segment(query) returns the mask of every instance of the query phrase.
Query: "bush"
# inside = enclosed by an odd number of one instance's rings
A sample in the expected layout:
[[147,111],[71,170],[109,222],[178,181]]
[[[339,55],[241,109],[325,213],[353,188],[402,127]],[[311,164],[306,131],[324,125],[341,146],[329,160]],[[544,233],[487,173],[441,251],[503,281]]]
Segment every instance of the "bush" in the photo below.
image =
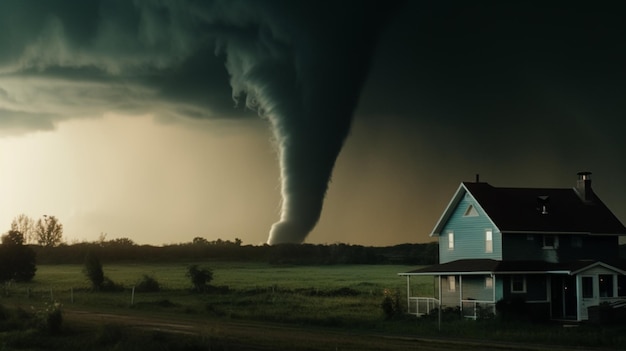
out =
[[381,304],[381,309],[382,307],[386,319],[391,319],[396,316],[402,313],[400,302],[399,294],[397,291],[393,291],[385,288],[383,300]]
[[521,297],[511,297],[513,298],[504,299],[497,301],[496,305],[496,309],[501,320],[506,321],[512,321],[529,320],[529,312],[528,307],[525,300]]
[[52,304],[46,304],[43,309],[35,312],[35,321],[37,329],[42,331],[46,331],[53,334],[58,334],[61,330],[63,322],[63,318],[61,308],[61,303],[56,302]]
[[211,282],[213,278],[213,273],[211,269],[205,268],[201,268],[197,265],[190,265],[188,269],[186,276],[189,277],[195,290],[199,292],[206,291],[207,289],[207,285]]
[[83,272],[91,284],[94,290],[100,290],[105,281],[105,277],[103,271],[102,265],[97,256],[93,252],[89,252],[85,258],[84,268]]
[[0,247],[0,282],[8,281],[15,280],[13,281],[24,282],[31,281],[35,275],[36,269],[36,255],[32,248],[25,246],[23,236],[20,232],[14,231],[9,231],[6,235],[2,236]]
[[154,277],[147,275],[143,275],[142,279],[136,284],[135,289],[138,292],[156,292],[160,291],[160,286],[158,282]]
[[114,282],[109,278],[105,276],[104,275],[103,281],[100,287],[100,290],[103,291],[111,292],[115,291],[119,291],[123,290],[123,286],[120,285]]

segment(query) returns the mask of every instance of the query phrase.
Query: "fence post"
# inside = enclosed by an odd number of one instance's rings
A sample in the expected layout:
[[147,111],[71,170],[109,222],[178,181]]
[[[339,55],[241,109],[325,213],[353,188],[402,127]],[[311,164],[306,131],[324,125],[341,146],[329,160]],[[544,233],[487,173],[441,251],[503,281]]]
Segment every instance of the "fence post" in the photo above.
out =
[[134,305],[134,300],[135,290],[135,286],[132,287],[131,298],[131,306]]
[[72,305],[74,302],[74,295],[73,288],[74,287],[70,288],[70,298]]
[[53,302],[54,302],[53,292],[51,288],[50,290],[50,301]]

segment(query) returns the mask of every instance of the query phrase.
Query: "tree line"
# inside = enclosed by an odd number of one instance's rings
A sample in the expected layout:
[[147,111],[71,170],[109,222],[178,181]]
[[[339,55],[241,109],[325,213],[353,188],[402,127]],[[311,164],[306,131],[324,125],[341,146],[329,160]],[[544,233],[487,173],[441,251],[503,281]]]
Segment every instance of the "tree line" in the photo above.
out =
[[368,247],[359,245],[341,244],[284,244],[271,246],[267,245],[242,245],[240,240],[233,241],[223,240],[208,241],[201,238],[195,238],[192,242],[160,246],[138,245],[128,238],[123,238],[102,242],[92,242],[67,245],[63,244],[56,247],[32,246],[40,263],[53,264],[65,263],[70,264],[82,263],[87,252],[93,252],[104,262],[165,262],[188,261],[241,261],[264,262],[275,264],[292,264],[315,265],[338,264],[409,264],[422,265],[438,263],[438,243],[416,244],[405,244],[386,247]]
[[88,253],[94,254],[105,262],[166,262],[200,260],[251,261],[281,264],[323,265],[330,264],[386,264],[390,263],[423,265],[438,263],[438,243],[416,244],[405,244],[387,247],[369,247],[358,245],[340,244],[284,244],[271,246],[267,245],[243,245],[242,240],[236,237],[234,241],[218,239],[210,241],[202,237],[195,237],[191,242],[161,246],[139,245],[129,238],[119,238],[107,241],[103,233],[97,241],[78,243],[69,245],[62,242],[63,226],[56,217],[46,215],[36,221],[22,214],[18,216],[12,221],[10,230],[1,237],[0,252],[0,282],[9,281],[29,281],[34,277],[37,263],[46,264],[83,264]]

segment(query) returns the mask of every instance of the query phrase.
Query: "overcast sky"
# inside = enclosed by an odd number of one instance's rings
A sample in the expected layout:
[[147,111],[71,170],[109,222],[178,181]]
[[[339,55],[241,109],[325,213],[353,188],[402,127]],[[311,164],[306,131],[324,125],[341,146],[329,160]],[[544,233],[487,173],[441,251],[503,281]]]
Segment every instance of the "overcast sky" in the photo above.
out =
[[[364,1],[69,1],[1,1],[0,8],[0,227],[8,230],[11,220],[22,212],[36,219],[45,214],[57,216],[64,225],[66,241],[93,240],[105,232],[108,238],[127,237],[142,245],[187,242],[199,235],[209,240],[241,238],[245,244],[264,244],[274,223],[281,222],[280,231],[306,235],[305,242],[381,245],[431,241],[428,235],[461,181],[473,181],[475,176],[497,187],[574,187],[577,171],[593,171],[593,189],[622,221],[626,223],[626,24],[614,2],[495,2],[418,1],[403,3]],[[320,214],[317,205],[327,192]]]

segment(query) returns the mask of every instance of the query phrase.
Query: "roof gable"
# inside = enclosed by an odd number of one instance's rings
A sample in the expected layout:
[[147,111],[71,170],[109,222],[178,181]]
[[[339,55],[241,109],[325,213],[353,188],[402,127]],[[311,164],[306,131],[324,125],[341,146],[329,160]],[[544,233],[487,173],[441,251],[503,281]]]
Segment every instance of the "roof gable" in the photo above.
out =
[[473,200],[469,207],[460,209],[458,210],[463,212],[463,217],[473,217],[478,216],[482,213],[486,214],[488,220],[492,223],[495,228],[498,225],[492,221],[488,213],[482,208],[480,203],[474,198],[472,193],[466,188],[465,183],[462,182],[431,232],[430,237],[440,235],[455,212],[465,196],[469,196]]

